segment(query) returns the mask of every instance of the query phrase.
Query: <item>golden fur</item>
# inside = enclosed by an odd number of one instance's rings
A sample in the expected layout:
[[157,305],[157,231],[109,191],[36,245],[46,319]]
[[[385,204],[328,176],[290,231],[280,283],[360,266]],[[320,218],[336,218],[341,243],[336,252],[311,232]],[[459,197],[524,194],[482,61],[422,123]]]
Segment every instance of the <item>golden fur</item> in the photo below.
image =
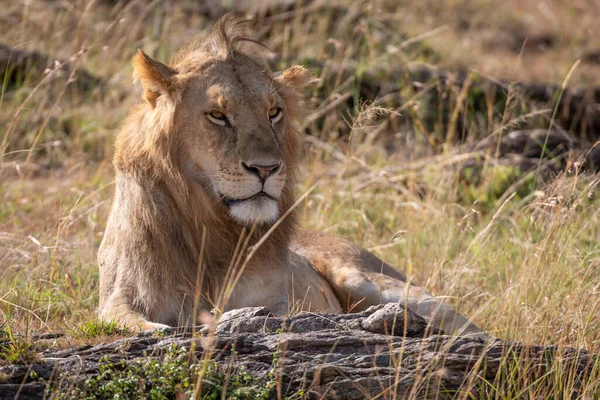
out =
[[273,79],[243,46],[256,41],[247,31],[242,20],[235,15],[227,15],[217,22],[210,35],[192,40],[165,65],[139,51],[134,60],[134,77],[142,83],[144,101],[132,110],[117,136],[114,163],[116,171],[116,188],[104,238],[99,251],[100,283],[100,316],[115,319],[130,327],[144,329],[193,323],[200,310],[224,310],[247,306],[264,306],[277,314],[285,314],[292,309],[336,312],[362,309],[383,302],[402,302],[448,331],[476,333],[480,330],[420,288],[405,283],[404,275],[366,251],[338,238],[299,230],[292,206],[294,202],[295,171],[299,160],[300,134],[294,129],[293,122],[302,116],[302,92],[311,77],[303,67],[293,66]]

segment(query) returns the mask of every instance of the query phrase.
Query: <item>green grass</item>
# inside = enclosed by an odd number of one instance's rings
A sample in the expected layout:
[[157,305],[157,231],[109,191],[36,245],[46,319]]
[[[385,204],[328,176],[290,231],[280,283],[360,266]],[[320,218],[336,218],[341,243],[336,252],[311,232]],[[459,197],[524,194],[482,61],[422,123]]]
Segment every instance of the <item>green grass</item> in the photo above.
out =
[[1,345],[0,346],[0,365],[5,364],[24,364],[36,361],[38,357],[31,343],[26,340],[20,339]]
[[96,319],[81,324],[76,327],[72,334],[73,337],[78,338],[92,339],[94,338],[110,336],[124,336],[131,335],[133,332],[127,328],[120,325],[114,321],[107,321]]
[[27,336],[20,336],[14,335],[10,325],[5,326],[0,326],[0,366],[8,364],[25,364],[35,362],[39,357],[33,345]]

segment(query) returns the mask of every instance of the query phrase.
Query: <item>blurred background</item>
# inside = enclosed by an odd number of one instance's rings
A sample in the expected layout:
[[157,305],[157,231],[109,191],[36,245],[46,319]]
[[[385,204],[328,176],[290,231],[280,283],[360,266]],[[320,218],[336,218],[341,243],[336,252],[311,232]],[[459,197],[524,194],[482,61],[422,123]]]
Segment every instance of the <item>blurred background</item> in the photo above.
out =
[[596,0],[534,0],[308,1],[236,1],[0,0],[0,70],[3,76],[0,107],[0,331],[70,330],[94,318],[98,302],[96,254],[102,235],[114,185],[111,161],[114,137],[123,118],[140,97],[140,88],[132,84],[131,60],[138,47],[162,62],[189,38],[208,29],[220,15],[237,9],[255,21],[258,35],[271,51],[265,58],[265,68],[275,72],[296,62],[309,68],[317,79],[305,94],[310,111],[301,128],[305,136],[304,161],[298,193],[321,181],[302,207],[303,225],[343,236],[366,247],[409,274],[412,279],[475,320],[476,324],[502,338],[535,343],[559,343],[599,350],[600,237],[597,192],[600,153],[594,145],[600,136],[600,2]]

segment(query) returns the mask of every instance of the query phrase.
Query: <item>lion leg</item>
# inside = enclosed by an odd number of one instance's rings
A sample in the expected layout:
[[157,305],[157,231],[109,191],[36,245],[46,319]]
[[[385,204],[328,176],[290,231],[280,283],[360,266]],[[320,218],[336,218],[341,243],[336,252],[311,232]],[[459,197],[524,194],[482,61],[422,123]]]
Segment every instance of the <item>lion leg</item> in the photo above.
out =
[[308,259],[332,287],[343,308],[348,311],[362,311],[373,305],[395,302],[403,304],[411,310],[425,318],[434,326],[443,330],[448,334],[455,335],[476,334],[480,336],[486,336],[480,329],[465,317],[439,301],[424,289],[408,283],[405,275],[366,250],[338,237],[307,231],[300,231],[292,244],[292,250]]
[[[352,290],[354,296],[363,296],[364,300],[363,308],[377,304],[394,302],[403,304],[412,311],[428,320],[434,326],[443,330],[446,334],[455,335],[471,335],[486,336],[482,330],[449,306],[440,302],[432,295],[422,288],[386,275],[382,273],[365,270],[364,265],[356,265],[355,270],[342,272],[351,275],[345,279],[351,285],[345,285],[346,291]],[[338,281],[342,281],[342,277],[338,277]]]
[[112,300],[101,308],[99,317],[106,321],[114,321],[130,329],[138,331],[145,331],[169,328],[169,325],[151,322],[146,319],[142,314],[134,310],[126,301],[118,299],[110,299]]

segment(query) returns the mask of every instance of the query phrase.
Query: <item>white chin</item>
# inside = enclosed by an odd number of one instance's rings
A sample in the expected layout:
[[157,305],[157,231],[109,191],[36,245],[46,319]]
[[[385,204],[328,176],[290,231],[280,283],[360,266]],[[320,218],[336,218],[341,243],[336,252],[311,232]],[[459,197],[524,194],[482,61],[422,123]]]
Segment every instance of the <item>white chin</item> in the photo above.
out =
[[275,200],[267,198],[259,198],[257,199],[251,199],[233,204],[229,208],[231,217],[243,225],[262,224],[275,222],[279,217],[279,211],[277,202]]

